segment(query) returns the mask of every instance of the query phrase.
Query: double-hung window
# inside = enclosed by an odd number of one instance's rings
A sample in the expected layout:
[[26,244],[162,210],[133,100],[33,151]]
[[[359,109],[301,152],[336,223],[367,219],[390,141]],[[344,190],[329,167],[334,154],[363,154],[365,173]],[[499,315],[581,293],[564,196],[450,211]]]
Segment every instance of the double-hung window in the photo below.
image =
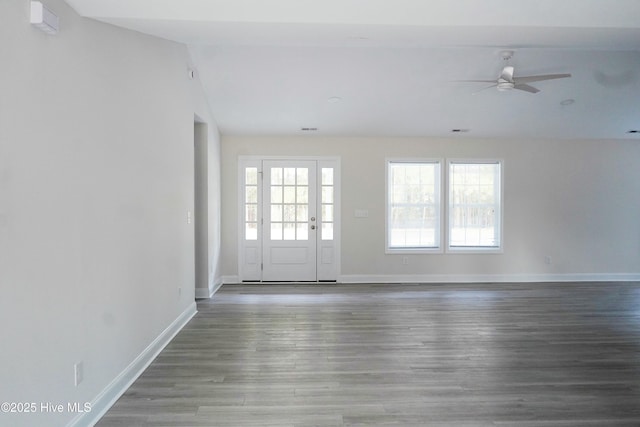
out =
[[501,161],[450,161],[448,165],[448,249],[452,251],[457,250],[500,250],[501,243]]
[[387,166],[387,248],[391,251],[403,250],[408,251],[420,251],[439,250],[441,246],[440,240],[441,220],[440,161],[388,161]]
[[[450,160],[447,164],[446,180],[441,179],[441,160],[387,160],[387,253],[441,251],[443,246],[442,241],[446,242],[445,247],[448,252],[478,251],[487,252],[501,251],[502,244],[502,162],[491,160]],[[442,200],[442,194],[446,195],[446,200]]]

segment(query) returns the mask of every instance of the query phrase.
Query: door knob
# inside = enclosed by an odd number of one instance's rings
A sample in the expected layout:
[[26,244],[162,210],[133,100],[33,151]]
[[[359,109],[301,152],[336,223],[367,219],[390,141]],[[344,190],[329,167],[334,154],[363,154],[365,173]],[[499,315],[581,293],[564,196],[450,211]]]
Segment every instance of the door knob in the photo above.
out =
[[317,219],[315,217],[311,217],[310,219],[311,221],[315,221]]
[[317,229],[316,228],[316,226],[315,225],[311,225],[310,229],[311,228],[313,230]]

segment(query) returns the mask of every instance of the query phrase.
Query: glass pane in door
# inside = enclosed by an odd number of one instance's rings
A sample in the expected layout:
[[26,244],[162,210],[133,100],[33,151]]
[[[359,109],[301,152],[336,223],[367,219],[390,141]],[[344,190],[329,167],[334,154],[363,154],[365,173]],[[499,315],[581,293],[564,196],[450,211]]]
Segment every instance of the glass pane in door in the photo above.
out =
[[309,173],[308,168],[290,168],[272,167],[271,172],[271,186],[270,190],[271,198],[271,216],[270,220],[271,240],[309,240],[308,223],[308,202],[309,187],[308,178]]

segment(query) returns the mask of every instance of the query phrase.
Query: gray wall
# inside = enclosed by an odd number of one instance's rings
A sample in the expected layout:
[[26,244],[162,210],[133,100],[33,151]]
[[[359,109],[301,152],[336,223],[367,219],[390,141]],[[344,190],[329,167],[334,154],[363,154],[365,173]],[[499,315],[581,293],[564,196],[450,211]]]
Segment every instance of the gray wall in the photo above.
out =
[[[194,211],[194,113],[208,122],[210,169],[209,201],[219,206],[219,139],[198,80],[188,80],[189,54],[184,46],[78,17],[62,0],[49,0],[45,3],[60,16],[60,34],[51,37],[29,26],[29,0],[4,0],[0,2],[0,250],[0,343],[0,402],[102,402],[129,378],[133,362],[152,347],[167,329],[194,312],[194,226],[187,223],[187,211]],[[42,413],[14,416],[0,413],[0,425],[23,426],[64,426],[77,415],[66,411],[61,414]],[[219,274],[219,216],[212,219],[209,252],[210,270]],[[73,365],[81,361],[84,366],[84,382],[75,387]]]
[[[237,274],[237,159],[239,155],[340,156],[342,164],[342,281],[404,281],[613,280],[640,279],[640,144],[630,140],[603,141],[597,140],[505,140],[409,138],[328,138],[318,137],[301,138],[222,137],[223,176],[223,244],[226,249],[222,274],[231,281]],[[385,254],[385,161],[386,157],[461,158],[498,158],[504,160],[504,254],[440,254],[408,255],[408,266],[402,263],[403,255]],[[355,218],[355,209],[368,209],[369,218]],[[545,263],[545,257],[550,257],[551,263]]]

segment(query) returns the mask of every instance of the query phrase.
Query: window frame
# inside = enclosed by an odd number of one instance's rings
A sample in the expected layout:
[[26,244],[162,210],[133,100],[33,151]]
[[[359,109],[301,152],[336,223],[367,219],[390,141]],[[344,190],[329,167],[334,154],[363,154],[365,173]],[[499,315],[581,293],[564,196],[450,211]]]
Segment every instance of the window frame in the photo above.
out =
[[[445,199],[444,204],[446,205],[444,218],[445,238],[445,252],[452,254],[499,254],[504,252],[504,171],[505,167],[504,163],[504,159],[496,158],[454,158],[446,160],[446,166]],[[490,164],[499,166],[499,177],[498,182],[499,186],[498,193],[499,200],[497,225],[499,238],[499,244],[496,246],[451,246],[451,239],[450,218],[451,212],[451,196],[453,189],[451,182],[451,164]]]
[[[440,158],[385,158],[385,254],[442,254],[444,251],[443,239],[444,235],[444,216],[445,195],[443,194],[444,172],[444,159]],[[434,164],[438,166],[437,182],[435,184],[435,190],[438,195],[439,212],[439,222],[436,229],[438,233],[436,244],[434,247],[390,247],[390,234],[391,230],[390,221],[391,216],[390,183],[391,164],[396,163],[418,164],[423,163]]]

